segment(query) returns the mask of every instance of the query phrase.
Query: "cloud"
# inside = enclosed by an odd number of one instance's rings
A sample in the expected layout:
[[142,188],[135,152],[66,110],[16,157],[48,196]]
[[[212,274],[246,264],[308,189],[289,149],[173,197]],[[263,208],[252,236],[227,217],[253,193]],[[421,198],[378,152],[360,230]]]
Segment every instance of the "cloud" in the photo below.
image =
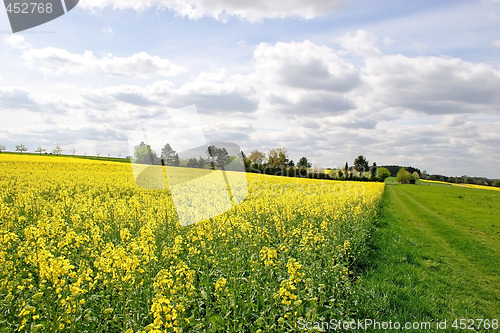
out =
[[4,110],[11,109],[27,109],[31,110],[36,111],[40,110],[40,105],[34,100],[29,91],[23,89],[17,88],[10,88],[0,87],[0,108]]
[[30,68],[34,68],[49,76],[78,75],[96,75],[121,76],[136,77],[140,78],[154,76],[175,76],[187,70],[173,63],[167,59],[151,55],[145,52],[139,52],[127,57],[119,57],[108,54],[98,58],[92,51],[85,51],[82,53],[73,53],[67,50],[53,47],[35,48],[25,41],[24,37],[18,36],[10,37],[5,40],[8,45],[22,51],[22,58],[26,61]]
[[280,42],[273,45],[263,43],[257,46],[254,55],[257,70],[260,76],[279,84],[295,88],[301,88],[309,90],[325,90],[337,92],[346,92],[351,90],[360,85],[360,78],[358,70],[351,64],[347,63],[330,48],[318,45],[306,40],[300,43],[284,43]]
[[10,46],[16,49],[24,50],[31,49],[31,44],[27,43],[24,37],[19,35],[11,35],[4,39],[5,43]]
[[491,45],[496,48],[500,48],[500,40],[495,40],[491,42]]
[[345,0],[294,0],[281,2],[261,0],[249,1],[221,0],[190,0],[186,1],[182,0],[88,0],[81,2],[80,7],[92,10],[100,10],[106,8],[119,9],[123,10],[128,9],[132,9],[138,11],[142,11],[154,8],[161,10],[169,10],[174,12],[178,15],[187,17],[191,19],[199,19],[203,17],[211,17],[221,21],[225,21],[231,17],[235,17],[253,22],[268,18],[278,18],[295,17],[299,18],[310,19],[328,14],[342,9],[349,1]]
[[305,95],[302,99],[295,103],[286,105],[284,107],[280,108],[282,113],[300,115],[310,116],[331,115],[341,113],[350,110],[355,109],[355,105],[350,101],[343,97],[337,94],[325,93],[317,93],[315,94]]
[[[379,49],[377,45],[379,38],[372,33],[365,30],[359,29],[354,34],[350,33],[340,37],[337,40],[340,44],[342,48],[357,55],[364,57],[374,57],[382,55],[382,53]],[[392,39],[387,37],[382,41],[385,43],[391,43]]]
[[211,114],[220,113],[228,114],[235,113],[250,113],[256,111],[258,106],[258,100],[256,99],[255,92],[247,77],[240,74],[232,75],[225,70],[221,69],[213,72],[203,72],[174,91],[170,99],[173,106],[177,107],[181,107],[192,104],[196,104],[199,112]]
[[279,42],[273,45],[264,43],[258,45],[254,52],[254,72],[247,77],[248,84],[256,88],[258,98],[260,102],[260,108],[276,114],[293,115],[328,115],[341,113],[355,108],[354,102],[347,96],[360,87],[362,83],[360,72],[354,65],[345,61],[336,50],[326,46],[316,44],[306,40],[302,42],[295,42],[287,43]]
[[470,63],[457,58],[439,57],[409,57],[402,55],[383,55],[383,56],[366,58],[363,77],[365,81],[371,88],[371,96],[373,100],[384,104],[388,107],[396,107],[431,114],[488,113],[498,113],[500,109],[500,96],[497,91],[500,84],[500,72],[489,65]]
[[65,113],[70,103],[55,97],[35,94],[23,88],[13,87],[0,87],[0,112],[8,113],[12,110],[24,110],[37,113],[58,114]]

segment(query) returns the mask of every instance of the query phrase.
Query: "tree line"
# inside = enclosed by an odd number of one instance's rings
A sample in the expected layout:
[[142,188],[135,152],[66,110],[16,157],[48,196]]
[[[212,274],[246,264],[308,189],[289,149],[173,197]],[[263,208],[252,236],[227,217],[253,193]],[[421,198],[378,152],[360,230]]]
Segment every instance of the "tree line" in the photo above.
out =
[[[344,168],[334,168],[325,170],[322,168],[314,167],[307,157],[303,156],[296,163],[289,158],[287,149],[282,147],[270,149],[267,154],[259,150],[253,150],[247,157],[242,150],[237,156],[231,156],[225,147],[209,146],[203,156],[193,157],[181,160],[177,152],[167,143],[161,150],[159,155],[147,144],[141,142],[134,150],[135,163],[140,163],[173,166],[181,166],[193,168],[221,169],[237,157],[243,157],[246,172],[260,173],[293,177],[301,177],[321,179],[353,180],[368,181],[383,181],[390,176],[398,178],[398,172],[402,171],[399,178],[403,183],[412,179],[424,179],[455,183],[484,185],[500,187],[500,180],[483,177],[473,177],[465,175],[458,177],[453,177],[436,174],[428,174],[424,169],[421,173],[420,169],[409,166],[405,167],[394,165],[386,165],[379,167],[374,161],[370,166],[365,156],[359,155],[353,162],[352,167],[346,162]],[[15,151],[23,154],[29,150],[23,143],[15,146]],[[63,151],[62,147],[58,145],[48,154],[61,155]],[[34,152],[41,154],[47,154],[48,150],[39,145]],[[0,144],[0,153],[6,150],[6,146]],[[76,149],[72,148],[71,154],[76,155]],[[96,153],[97,157],[102,154]]]
[[230,156],[228,150],[224,147],[218,147],[215,145],[209,145],[204,153],[205,157],[201,156],[188,158],[184,160],[181,160],[178,153],[167,143],[162,147],[160,155],[159,155],[153,150],[151,146],[143,142],[142,142],[134,148],[134,163],[157,165],[180,167],[181,166],[192,168],[197,168],[217,170],[223,170],[236,156]]
[[363,155],[359,155],[353,162],[353,166],[349,166],[347,162],[342,170],[337,169],[331,170],[325,170],[322,168],[314,167],[306,156],[302,156],[296,163],[289,158],[288,150],[283,147],[274,148],[265,153],[259,150],[253,150],[248,156],[242,151],[238,152],[238,156],[230,156],[226,148],[213,145],[208,146],[203,156],[193,157],[185,159],[181,159],[178,154],[169,143],[166,143],[158,155],[149,144],[142,142],[134,148],[134,159],[135,163],[183,167],[213,169],[224,169],[224,166],[239,157],[243,159],[246,172],[292,177],[323,179],[352,180],[369,181],[383,181],[390,176],[390,172],[385,168],[378,168],[374,161],[370,167],[368,160]]
[[[23,144],[19,144],[21,145],[16,145],[15,150],[15,151],[20,153],[22,154],[28,151],[28,148]],[[53,150],[51,153],[52,154],[60,155],[63,151],[63,150],[58,144]],[[42,146],[38,146],[38,147],[34,152],[38,153],[41,155],[42,153],[47,154],[47,149],[43,148]],[[6,151],[6,146],[4,145],[0,145],[0,154],[2,151]],[[73,149],[73,156],[76,152],[75,148]]]
[[360,155],[353,161],[353,165],[350,167],[347,161],[343,169],[325,169],[311,166],[313,165],[306,156],[302,156],[297,163],[290,159],[286,148],[281,147],[270,149],[267,154],[259,150],[254,150],[247,156],[243,155],[245,163],[245,168],[247,172],[261,173],[265,174],[295,177],[322,179],[350,180],[369,181],[383,181],[391,175],[386,168],[379,168],[375,161],[370,165],[366,157]]

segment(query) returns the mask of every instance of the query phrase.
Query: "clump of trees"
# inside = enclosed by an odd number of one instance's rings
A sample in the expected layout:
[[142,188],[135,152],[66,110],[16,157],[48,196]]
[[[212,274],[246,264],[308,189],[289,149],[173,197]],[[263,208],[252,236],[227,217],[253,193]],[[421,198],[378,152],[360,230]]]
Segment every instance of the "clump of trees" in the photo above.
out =
[[229,153],[225,147],[218,147],[214,145],[210,145],[207,149],[208,158],[211,170],[219,169],[217,170],[224,170],[224,167],[229,163],[230,159]]
[[397,174],[396,177],[398,183],[405,183],[412,179],[412,174],[404,168],[400,168],[400,169]]
[[149,164],[153,165],[160,164],[160,160],[157,154],[153,150],[150,145],[147,144],[143,142],[142,141],[139,145],[135,146],[134,152],[135,162],[141,164]]
[[400,169],[403,168],[409,172],[413,174],[415,172],[417,172],[420,176],[422,173],[420,170],[420,169],[410,166],[390,165],[384,165],[382,167],[387,168],[385,169],[389,170],[390,174],[392,177],[396,177]]
[[400,168],[400,169],[397,174],[396,177],[398,183],[407,183],[413,180],[417,180],[421,177],[420,176],[415,170],[413,173],[411,173],[404,168]]

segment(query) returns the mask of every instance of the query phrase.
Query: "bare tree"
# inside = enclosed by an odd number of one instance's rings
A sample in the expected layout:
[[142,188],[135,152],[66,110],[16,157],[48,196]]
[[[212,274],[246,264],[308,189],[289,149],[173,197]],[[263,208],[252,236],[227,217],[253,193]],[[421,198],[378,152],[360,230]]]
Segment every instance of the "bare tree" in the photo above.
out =
[[71,151],[72,155],[75,155],[76,153],[76,149],[74,148],[73,147]]
[[6,150],[6,147],[4,145],[0,145],[0,154],[1,152]]
[[35,151],[35,152],[39,152],[39,153],[41,157],[42,152],[44,152],[47,150],[41,146],[39,146]]
[[21,145],[17,145],[16,147],[16,151],[21,152],[21,156],[22,154],[22,153],[27,151],[28,150],[22,143]]
[[58,157],[59,155],[60,154],[61,154],[63,150],[58,144],[55,149],[54,148],[53,153],[57,155]]

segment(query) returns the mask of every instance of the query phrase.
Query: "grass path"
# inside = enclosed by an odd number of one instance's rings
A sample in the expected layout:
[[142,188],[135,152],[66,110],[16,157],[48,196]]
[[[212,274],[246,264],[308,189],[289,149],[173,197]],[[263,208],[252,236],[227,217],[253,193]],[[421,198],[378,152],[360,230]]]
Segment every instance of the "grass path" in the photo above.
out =
[[443,186],[387,185],[378,225],[373,234],[371,254],[364,267],[366,271],[358,283],[359,301],[356,318],[368,318],[403,321],[473,318],[500,319],[500,217],[500,193],[489,191]]

